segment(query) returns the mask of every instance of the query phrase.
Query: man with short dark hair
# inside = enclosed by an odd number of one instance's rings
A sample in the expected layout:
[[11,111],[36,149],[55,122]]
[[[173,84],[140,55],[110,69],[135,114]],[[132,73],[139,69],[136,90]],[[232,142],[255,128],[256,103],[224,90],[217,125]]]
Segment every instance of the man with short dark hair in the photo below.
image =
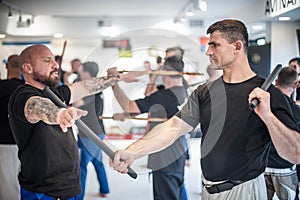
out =
[[[183,197],[184,171],[186,156],[185,136],[180,136],[172,145],[165,149],[149,155],[148,162],[148,168],[152,169],[153,189],[153,198],[156,200],[170,199],[175,200],[182,200]],[[187,97],[185,89],[182,83],[182,76],[180,75],[163,75],[163,80],[165,88],[157,90],[157,91],[144,98],[135,100],[129,100],[129,99],[117,84],[113,87],[113,91],[118,102],[125,112],[134,113],[149,113],[150,118],[158,118],[162,119],[171,118],[178,111],[178,107],[184,103]],[[182,72],[183,70],[184,64],[180,56],[168,56],[165,61],[161,69],[172,72]],[[150,130],[157,126],[160,122],[150,122]]]
[[[275,192],[278,199],[282,199],[295,200],[298,186],[298,180],[296,170],[296,165],[295,165],[280,157],[277,152],[273,144],[271,144],[267,167],[265,171],[265,177],[267,188],[268,199],[272,200]],[[290,67],[284,67],[280,72],[276,81],[276,85],[281,91],[285,96],[291,107],[296,123],[300,126],[300,108],[290,97],[294,90],[297,86],[298,82],[298,74],[296,70]]]
[[[109,192],[109,187],[106,173],[104,165],[102,161],[102,153],[100,148],[90,139],[79,129],[78,140],[78,146],[80,150],[80,177],[82,192],[81,194],[77,196],[77,200],[84,200],[86,182],[87,170],[87,166],[90,161],[95,169],[100,189],[99,188],[98,195],[101,197],[106,197]],[[89,96],[75,102],[73,105],[83,110],[88,110],[89,115],[85,116],[81,118],[84,123],[101,139],[104,139],[105,135],[105,131],[103,121],[99,119],[103,112],[103,96],[102,92],[95,95]],[[82,81],[88,80],[97,76],[99,69],[97,63],[93,62],[86,62],[82,64],[82,68],[80,72],[80,76]]]
[[[223,76],[209,83],[199,86],[190,96],[188,101],[178,113],[167,121],[155,127],[145,136],[132,144],[124,150],[116,151],[114,159],[111,163],[115,170],[124,173],[128,171],[127,167],[136,159],[144,155],[162,150],[172,143],[179,137],[195,128],[200,123],[203,135],[201,143],[201,166],[204,184],[201,200],[234,199],[252,200],[257,199],[263,200],[267,199],[267,192],[263,173],[265,169],[271,141],[272,141],[279,155],[292,163],[300,163],[300,131],[294,120],[290,107],[283,94],[272,84],[267,92],[259,88],[265,80],[253,72],[249,64],[247,55],[248,41],[248,33],[245,24],[239,20],[227,19],[216,22],[209,27],[207,31],[210,35],[206,55],[208,55],[212,66],[223,70]],[[254,97],[260,102],[254,110],[249,110],[249,104]]]

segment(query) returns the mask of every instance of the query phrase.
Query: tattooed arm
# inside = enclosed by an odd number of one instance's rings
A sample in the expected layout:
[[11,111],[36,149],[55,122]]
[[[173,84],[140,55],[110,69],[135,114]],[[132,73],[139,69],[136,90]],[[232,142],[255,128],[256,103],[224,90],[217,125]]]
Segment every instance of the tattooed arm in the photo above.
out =
[[71,91],[71,96],[70,103],[72,103],[86,96],[87,96],[98,93],[107,88],[113,85],[120,80],[120,77],[118,76],[112,76],[108,77],[98,77],[87,80],[82,81],[73,83],[74,84],[69,85],[69,87]]
[[120,74],[115,67],[114,68],[110,68],[108,71],[108,77],[98,77],[87,80],[82,81],[73,83],[74,84],[69,85],[69,87],[71,91],[71,96],[70,103],[72,103],[86,96],[87,96],[98,93],[107,88],[114,85],[119,81],[122,81],[130,83],[131,82],[136,82],[139,80],[135,79],[139,76],[141,76],[149,73],[149,71],[135,71],[124,74]]
[[24,108],[24,112],[25,116],[28,121],[29,122],[34,124],[40,121],[42,121],[48,124],[53,125],[57,125],[59,124],[61,128],[64,132],[66,132],[68,127],[71,127],[73,123],[74,125],[75,120],[81,118],[79,117],[84,116],[88,113],[87,112],[73,107],[67,108],[69,109],[61,108],[57,107],[52,101],[46,98],[41,97],[37,96],[32,96],[34,97],[29,98],[26,103]]

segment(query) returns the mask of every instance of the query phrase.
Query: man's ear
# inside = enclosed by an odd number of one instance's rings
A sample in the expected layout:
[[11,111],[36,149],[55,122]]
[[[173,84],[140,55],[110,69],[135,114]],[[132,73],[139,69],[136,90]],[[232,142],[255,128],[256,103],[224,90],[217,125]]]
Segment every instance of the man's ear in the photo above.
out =
[[237,52],[241,51],[241,50],[243,47],[243,43],[239,40],[237,40],[234,45],[235,47],[235,52]]
[[235,42],[235,49],[240,51],[243,47],[243,43],[239,40]]
[[25,63],[21,66],[22,68],[24,73],[31,74],[33,71],[32,67],[30,63]]

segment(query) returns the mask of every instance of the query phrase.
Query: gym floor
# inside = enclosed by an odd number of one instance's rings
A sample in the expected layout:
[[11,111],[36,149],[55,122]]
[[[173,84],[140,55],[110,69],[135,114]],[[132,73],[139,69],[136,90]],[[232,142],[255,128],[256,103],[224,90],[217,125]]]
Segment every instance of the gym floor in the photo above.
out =
[[[153,200],[152,189],[152,180],[150,175],[149,177],[149,169],[146,168],[147,162],[147,157],[141,158],[135,161],[132,167],[137,173],[138,175],[137,179],[131,179],[128,175],[120,174],[109,167],[108,161],[108,157],[104,154],[103,161],[105,165],[110,188],[110,193],[106,199],[113,200]],[[200,139],[196,138],[197,139],[193,138],[189,140],[190,165],[186,166],[185,177],[185,185],[188,195],[189,200],[201,200],[201,181],[200,158]],[[86,188],[85,200],[94,200],[105,199],[98,196],[99,187],[95,171],[91,162],[88,166],[88,170]],[[110,146],[114,149],[123,148],[127,146],[133,142],[133,140],[110,140],[108,144]]]

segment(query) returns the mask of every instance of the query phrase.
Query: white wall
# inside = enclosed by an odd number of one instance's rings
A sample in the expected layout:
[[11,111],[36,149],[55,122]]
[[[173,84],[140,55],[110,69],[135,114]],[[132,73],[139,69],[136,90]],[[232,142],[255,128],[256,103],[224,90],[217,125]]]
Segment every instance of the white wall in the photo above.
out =
[[290,59],[295,57],[299,57],[299,53],[298,40],[296,33],[296,29],[300,29],[300,21],[296,22],[275,22],[271,23],[271,70],[278,64],[282,64],[283,66],[287,66]]

